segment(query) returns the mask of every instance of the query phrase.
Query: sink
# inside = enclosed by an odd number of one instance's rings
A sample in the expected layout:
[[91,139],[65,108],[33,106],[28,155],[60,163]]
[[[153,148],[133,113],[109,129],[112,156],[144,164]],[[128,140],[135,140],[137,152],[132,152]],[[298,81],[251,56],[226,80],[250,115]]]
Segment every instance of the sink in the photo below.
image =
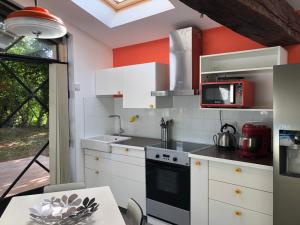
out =
[[110,144],[112,143],[116,143],[122,141],[130,139],[131,138],[123,136],[107,135],[100,135],[102,136],[90,137],[92,138],[82,139],[81,142],[81,147],[87,149],[98,150],[100,151],[111,152]]

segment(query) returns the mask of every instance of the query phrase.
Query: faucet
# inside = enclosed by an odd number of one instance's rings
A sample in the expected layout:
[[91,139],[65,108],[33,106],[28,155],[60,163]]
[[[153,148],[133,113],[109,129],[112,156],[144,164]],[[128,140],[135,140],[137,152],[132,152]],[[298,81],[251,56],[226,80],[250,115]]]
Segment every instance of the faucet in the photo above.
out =
[[118,133],[120,137],[121,135],[121,134],[125,132],[123,128],[122,130],[121,122],[121,118],[120,115],[109,115],[109,118],[118,118],[119,122],[119,132]]

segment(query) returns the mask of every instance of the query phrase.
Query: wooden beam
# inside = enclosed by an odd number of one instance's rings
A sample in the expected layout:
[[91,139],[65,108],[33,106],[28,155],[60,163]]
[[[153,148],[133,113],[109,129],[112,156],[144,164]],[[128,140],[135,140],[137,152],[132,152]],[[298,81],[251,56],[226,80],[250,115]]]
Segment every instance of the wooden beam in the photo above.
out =
[[266,46],[275,46],[280,45],[282,46],[300,43],[300,17],[290,5],[284,0],[208,0],[179,0],[199,12],[206,15],[215,21],[229,28],[238,33]]

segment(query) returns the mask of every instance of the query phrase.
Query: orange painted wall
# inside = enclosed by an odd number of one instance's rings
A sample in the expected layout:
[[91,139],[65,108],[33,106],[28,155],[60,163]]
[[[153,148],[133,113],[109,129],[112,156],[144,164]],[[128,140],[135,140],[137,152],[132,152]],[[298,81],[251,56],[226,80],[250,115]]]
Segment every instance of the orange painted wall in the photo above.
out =
[[145,43],[128,46],[120,48],[113,49],[113,65],[114,67],[145,63],[150,62],[158,62],[162,63],[169,64],[169,38],[164,38],[166,39],[162,39],[149,42]]
[[[113,49],[113,63],[114,67],[121,66],[150,62],[154,62],[169,63],[169,42],[168,38],[164,38],[166,39],[157,40],[140,44],[128,46],[120,48]],[[262,45],[234,32],[226,27],[217,27],[219,28],[214,28],[203,31],[203,37],[202,41],[203,51],[203,55],[245,50],[255,49],[264,47],[266,47]],[[285,47],[288,51],[288,63],[300,63],[300,42],[299,44]]]

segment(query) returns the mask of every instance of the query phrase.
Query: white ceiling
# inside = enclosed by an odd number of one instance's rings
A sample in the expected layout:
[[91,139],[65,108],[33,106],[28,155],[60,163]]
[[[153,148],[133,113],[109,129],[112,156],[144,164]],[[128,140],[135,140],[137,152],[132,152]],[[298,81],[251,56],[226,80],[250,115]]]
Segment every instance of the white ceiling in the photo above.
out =
[[[63,18],[66,22],[75,26],[112,48],[115,48],[128,45],[145,42],[162,38],[167,37],[170,31],[179,28],[189,26],[196,26],[202,29],[206,29],[219,26],[220,25],[205,16],[201,18],[199,13],[177,0],[170,0],[175,7],[175,9],[153,16],[121,26],[113,28],[109,28],[94,17],[89,14],[69,0],[53,0],[49,1],[40,1],[40,5],[47,8],[58,16]],[[300,9],[300,0],[287,0],[295,9]],[[14,0],[17,2],[25,6],[32,5],[33,0]]]

